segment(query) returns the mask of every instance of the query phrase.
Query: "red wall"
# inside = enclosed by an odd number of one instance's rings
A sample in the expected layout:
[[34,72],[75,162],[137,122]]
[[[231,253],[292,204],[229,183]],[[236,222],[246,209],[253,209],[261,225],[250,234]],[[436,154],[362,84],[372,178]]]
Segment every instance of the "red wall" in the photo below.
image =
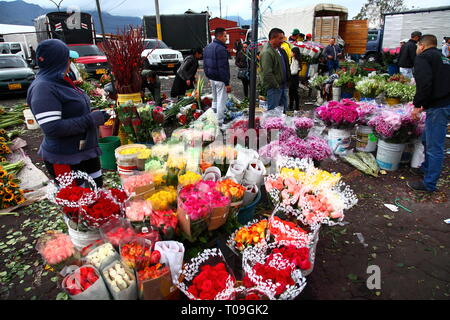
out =
[[237,26],[237,22],[218,18],[214,18],[209,20],[209,25],[212,37],[214,34],[214,30],[219,27],[225,28],[227,33],[229,36],[229,43],[226,45],[228,50],[231,55],[236,55],[232,50],[234,49],[234,42],[238,39],[245,40],[246,32],[247,34],[247,29],[242,29]]
[[209,20],[209,26],[211,31],[214,31],[216,28],[221,27],[226,29],[229,28],[237,27],[238,26],[237,22],[234,21],[217,18],[214,18]]

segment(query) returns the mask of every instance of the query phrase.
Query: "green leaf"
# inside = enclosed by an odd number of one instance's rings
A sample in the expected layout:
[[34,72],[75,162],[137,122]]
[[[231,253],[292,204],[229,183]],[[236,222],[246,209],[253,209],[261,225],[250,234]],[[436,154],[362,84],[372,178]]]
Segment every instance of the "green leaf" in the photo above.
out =
[[26,292],[27,292],[31,290],[33,288],[30,287],[28,287],[23,290]]
[[405,266],[403,263],[400,263],[396,264],[396,266],[401,268]]
[[348,279],[350,279],[352,281],[357,281],[358,277],[357,275],[353,274],[349,274],[347,275]]
[[0,273],[0,277],[3,277],[7,275],[7,272],[5,271],[1,272]]
[[67,293],[65,292],[61,292],[56,296],[56,300],[68,300],[69,297]]
[[57,282],[58,281],[58,277],[54,276],[56,277],[52,277],[50,280],[53,282]]

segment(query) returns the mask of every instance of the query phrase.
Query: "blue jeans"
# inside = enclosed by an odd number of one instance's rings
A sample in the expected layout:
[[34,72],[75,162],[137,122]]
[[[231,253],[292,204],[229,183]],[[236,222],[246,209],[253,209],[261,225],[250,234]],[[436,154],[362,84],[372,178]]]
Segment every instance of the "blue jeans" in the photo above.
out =
[[327,60],[327,64],[329,75],[331,75],[340,67],[339,65],[339,61],[337,60]]
[[438,108],[433,108],[426,110],[426,119],[425,130],[422,136],[422,140],[425,147],[425,160],[422,165],[421,168],[424,173],[424,185],[428,191],[436,191],[436,185],[441,173],[445,155],[445,142],[448,123],[450,120],[450,104],[449,106]]
[[268,110],[272,110],[279,106],[283,106],[285,112],[287,110],[288,106],[288,90],[287,88],[283,88],[275,89],[272,88],[267,90],[267,94]]

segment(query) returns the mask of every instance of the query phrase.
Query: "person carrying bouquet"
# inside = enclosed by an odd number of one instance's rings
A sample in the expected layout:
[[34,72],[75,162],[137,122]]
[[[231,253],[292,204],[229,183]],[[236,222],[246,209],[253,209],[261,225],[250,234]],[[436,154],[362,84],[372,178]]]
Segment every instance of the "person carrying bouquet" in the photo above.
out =
[[412,114],[414,119],[418,120],[420,112],[426,111],[425,129],[422,136],[422,140],[425,147],[425,160],[421,167],[424,177],[422,181],[416,182],[408,182],[407,185],[412,189],[418,191],[425,191],[432,192],[436,191],[436,186],[441,173],[445,155],[445,142],[448,123],[450,122],[450,60],[442,56],[440,50],[437,49],[437,38],[433,35],[424,35],[418,42],[417,55],[414,66],[414,77],[416,81],[416,94],[413,103],[415,107]]
[[84,171],[92,177],[98,186],[102,186],[102,174],[99,156],[102,154],[98,144],[97,127],[103,124],[109,119],[109,115],[104,111],[97,111],[91,112],[90,97],[75,85],[67,75],[70,69],[69,49],[65,43],[56,39],[49,39],[40,43],[36,51],[39,70],[38,74],[28,90],[27,97],[27,102],[44,134],[44,138],[37,154],[44,160],[48,173],[54,178],[61,174],[76,170]]

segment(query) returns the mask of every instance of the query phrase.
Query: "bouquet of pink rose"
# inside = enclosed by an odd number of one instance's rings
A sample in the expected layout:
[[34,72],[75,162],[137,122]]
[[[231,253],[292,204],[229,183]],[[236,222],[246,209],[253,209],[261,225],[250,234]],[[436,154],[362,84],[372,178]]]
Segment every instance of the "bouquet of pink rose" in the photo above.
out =
[[36,248],[43,258],[47,264],[51,266],[56,270],[60,270],[66,265],[79,264],[79,260],[80,256],[79,253],[74,246],[71,240],[69,235],[60,232],[54,231],[49,231],[39,238],[36,245]]
[[350,99],[344,99],[340,102],[336,101],[331,101],[321,106],[316,109],[316,114],[327,126],[339,129],[346,129],[351,128],[355,125],[358,118],[358,110],[357,112],[358,104]]

